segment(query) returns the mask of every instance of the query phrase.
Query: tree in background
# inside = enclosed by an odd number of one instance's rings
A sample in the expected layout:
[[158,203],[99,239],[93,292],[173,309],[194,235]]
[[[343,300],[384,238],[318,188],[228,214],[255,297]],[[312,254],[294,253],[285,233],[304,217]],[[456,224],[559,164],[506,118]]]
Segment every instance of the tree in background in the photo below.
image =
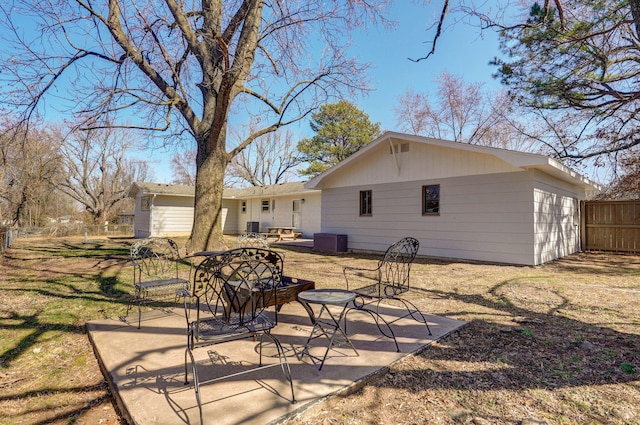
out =
[[639,144],[640,76],[640,48],[638,27],[634,25],[632,1],[605,2],[598,0],[564,0],[555,4],[533,5],[526,20],[519,25],[500,28],[501,45],[505,58],[495,60],[501,81],[520,104],[552,118],[565,128],[572,124],[573,131],[565,131],[562,137],[554,137],[544,141],[558,158],[583,159],[628,149]]
[[536,126],[544,129],[533,136],[545,147],[546,154],[575,161],[599,157],[594,163],[604,163],[612,153],[626,151],[640,144],[638,133],[638,113],[640,106],[640,0],[603,1],[599,0],[547,0],[543,3],[535,3],[526,11],[520,2],[507,2],[496,8],[487,3],[451,2],[445,0],[439,18],[434,24],[435,32],[430,51],[417,61],[426,59],[434,53],[446,20],[450,14],[460,14],[478,19],[482,28],[497,30],[500,36],[503,57],[495,59],[494,63],[498,68],[497,75],[515,100],[528,111]]
[[535,140],[525,131],[526,126],[517,117],[511,98],[504,92],[486,92],[482,90],[482,84],[465,82],[463,78],[443,72],[438,79],[438,88],[435,94],[417,92],[411,89],[401,95],[394,109],[399,128],[404,132],[434,138],[513,150],[528,151],[535,150]]
[[59,140],[48,132],[34,126],[28,131],[23,128],[16,133],[14,124],[4,121],[2,125],[2,130],[0,134],[0,198],[2,206],[2,215],[0,219],[7,224],[17,225],[22,227],[37,226],[44,226],[49,218],[57,218],[62,213],[66,215],[70,212],[60,193],[56,189],[55,181],[62,171],[59,149]]
[[174,154],[171,160],[172,173],[173,175],[172,183],[175,184],[190,186],[195,186],[196,174],[196,168],[195,164],[196,154],[196,150],[187,150],[182,153]]
[[312,115],[311,129],[317,134],[311,138],[305,138],[298,143],[298,150],[309,164],[306,169],[301,170],[301,174],[313,177],[325,171],[348,157],[379,136],[381,132],[379,123],[371,123],[368,115],[349,102],[343,100],[337,103],[322,106],[319,111]]
[[632,149],[616,157],[617,169],[613,180],[598,197],[602,199],[640,199],[640,153],[636,149]]
[[67,137],[61,137],[64,141],[61,145],[61,157],[64,171],[58,175],[57,185],[63,192],[82,205],[94,224],[102,224],[106,221],[115,221],[120,207],[126,199],[128,191],[134,181],[146,180],[148,172],[148,164],[144,161],[135,161],[128,158],[133,140],[129,132],[107,127],[85,131],[72,130]]
[[[4,43],[2,100],[5,106],[23,110],[23,121],[35,117],[50,93],[54,94],[61,107],[92,118],[85,128],[109,124],[163,132],[169,143],[186,136],[192,138],[196,146],[196,172],[194,222],[186,251],[212,250],[225,247],[222,235],[222,198],[225,170],[232,159],[255,140],[284,126],[301,120],[321,105],[333,99],[367,90],[362,77],[366,68],[346,54],[350,45],[349,32],[361,26],[385,22],[384,16],[389,0],[355,1],[293,0],[284,2],[213,0],[190,2],[143,0],[97,2],[62,0],[55,3],[14,0],[10,6],[0,6]],[[235,146],[227,142],[229,115],[234,109],[259,119],[261,126]],[[65,84],[74,85],[70,91]]]
[[302,162],[301,154],[297,151],[293,133],[288,130],[284,132],[280,131],[263,136],[255,141],[234,158],[229,165],[227,172],[227,182],[235,186],[265,186],[287,182],[289,177],[294,176],[294,171]]
[[[290,176],[294,174],[295,169],[302,161],[293,141],[293,134],[288,130],[283,134],[279,131],[260,137],[232,159],[226,170],[225,179],[225,187],[262,186],[286,182]],[[175,154],[172,158],[171,163],[173,174],[172,183],[191,186],[195,186],[195,150],[188,150],[181,154]],[[237,139],[243,139],[238,134]]]

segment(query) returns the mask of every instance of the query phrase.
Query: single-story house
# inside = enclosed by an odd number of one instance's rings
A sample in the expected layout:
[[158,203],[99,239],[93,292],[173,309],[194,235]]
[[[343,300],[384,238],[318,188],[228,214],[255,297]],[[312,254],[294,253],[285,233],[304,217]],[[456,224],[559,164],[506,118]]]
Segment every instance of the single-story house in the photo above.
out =
[[133,211],[124,211],[124,210],[118,213],[118,224],[123,225],[128,225],[132,226],[134,225],[135,217],[135,212]]
[[[260,187],[254,187],[243,189],[225,189],[223,193],[222,224],[224,234],[239,234],[248,230],[262,232],[266,232],[269,226],[293,226],[308,238],[320,230],[320,211],[321,195],[320,191],[305,188],[303,182],[293,182]],[[139,238],[186,234],[190,234],[193,223],[195,188],[190,186],[141,182],[134,182],[127,195],[135,200],[134,237]]]
[[580,247],[580,201],[590,197],[599,189],[598,185],[581,176],[556,160],[546,156],[390,132],[386,132],[352,156],[307,182],[304,187],[322,191],[321,232],[347,235],[349,249],[383,251],[392,243],[405,236],[415,236],[420,242],[419,255],[517,264],[536,265],[579,251]]

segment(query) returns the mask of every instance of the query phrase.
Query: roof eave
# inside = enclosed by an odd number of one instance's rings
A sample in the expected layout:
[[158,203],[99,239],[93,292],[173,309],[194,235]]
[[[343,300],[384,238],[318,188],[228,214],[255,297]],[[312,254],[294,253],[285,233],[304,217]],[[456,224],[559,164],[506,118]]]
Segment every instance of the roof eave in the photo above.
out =
[[389,140],[394,139],[424,143],[445,147],[487,154],[492,155],[516,167],[523,169],[538,169],[561,179],[577,185],[586,190],[601,190],[600,185],[575,172],[558,161],[544,155],[532,153],[513,151],[490,147],[460,143],[414,135],[410,135],[394,132],[387,132],[340,163],[305,183],[305,188],[315,189],[320,188],[324,179],[354,161],[379,144]]

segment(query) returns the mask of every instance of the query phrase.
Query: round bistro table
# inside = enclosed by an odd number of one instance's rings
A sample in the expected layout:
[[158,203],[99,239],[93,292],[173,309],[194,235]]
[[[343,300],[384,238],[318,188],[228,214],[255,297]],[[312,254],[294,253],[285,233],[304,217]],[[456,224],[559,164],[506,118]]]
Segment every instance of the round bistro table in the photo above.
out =
[[[320,310],[318,314],[313,317],[313,327],[303,350],[303,354],[307,354],[311,358],[320,360],[320,358],[309,354],[309,348],[310,342],[314,339],[323,336],[327,338],[329,342],[320,363],[319,370],[321,370],[329,352],[333,346],[344,345],[348,345],[358,355],[357,351],[346,334],[346,317],[347,307],[355,298],[355,293],[346,290],[334,289],[314,289],[300,292],[298,295],[299,302],[308,306],[308,310],[312,312],[311,304],[315,304],[320,306]],[[329,306],[335,306],[334,311]],[[340,338],[336,342],[336,336]]]

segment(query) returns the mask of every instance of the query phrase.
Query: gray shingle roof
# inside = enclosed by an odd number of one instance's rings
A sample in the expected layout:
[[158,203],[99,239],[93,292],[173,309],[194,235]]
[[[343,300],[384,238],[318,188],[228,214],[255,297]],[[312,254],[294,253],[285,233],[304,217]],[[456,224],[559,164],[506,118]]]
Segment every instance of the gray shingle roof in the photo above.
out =
[[[261,197],[281,195],[290,195],[304,193],[312,193],[319,192],[316,190],[304,188],[304,182],[291,182],[260,187],[252,187],[241,189],[225,188],[223,194],[223,198],[228,199],[235,199]],[[129,196],[135,196],[141,189],[145,194],[154,195],[191,196],[195,196],[195,188],[191,186],[168,184],[145,182],[135,182],[129,192]]]

